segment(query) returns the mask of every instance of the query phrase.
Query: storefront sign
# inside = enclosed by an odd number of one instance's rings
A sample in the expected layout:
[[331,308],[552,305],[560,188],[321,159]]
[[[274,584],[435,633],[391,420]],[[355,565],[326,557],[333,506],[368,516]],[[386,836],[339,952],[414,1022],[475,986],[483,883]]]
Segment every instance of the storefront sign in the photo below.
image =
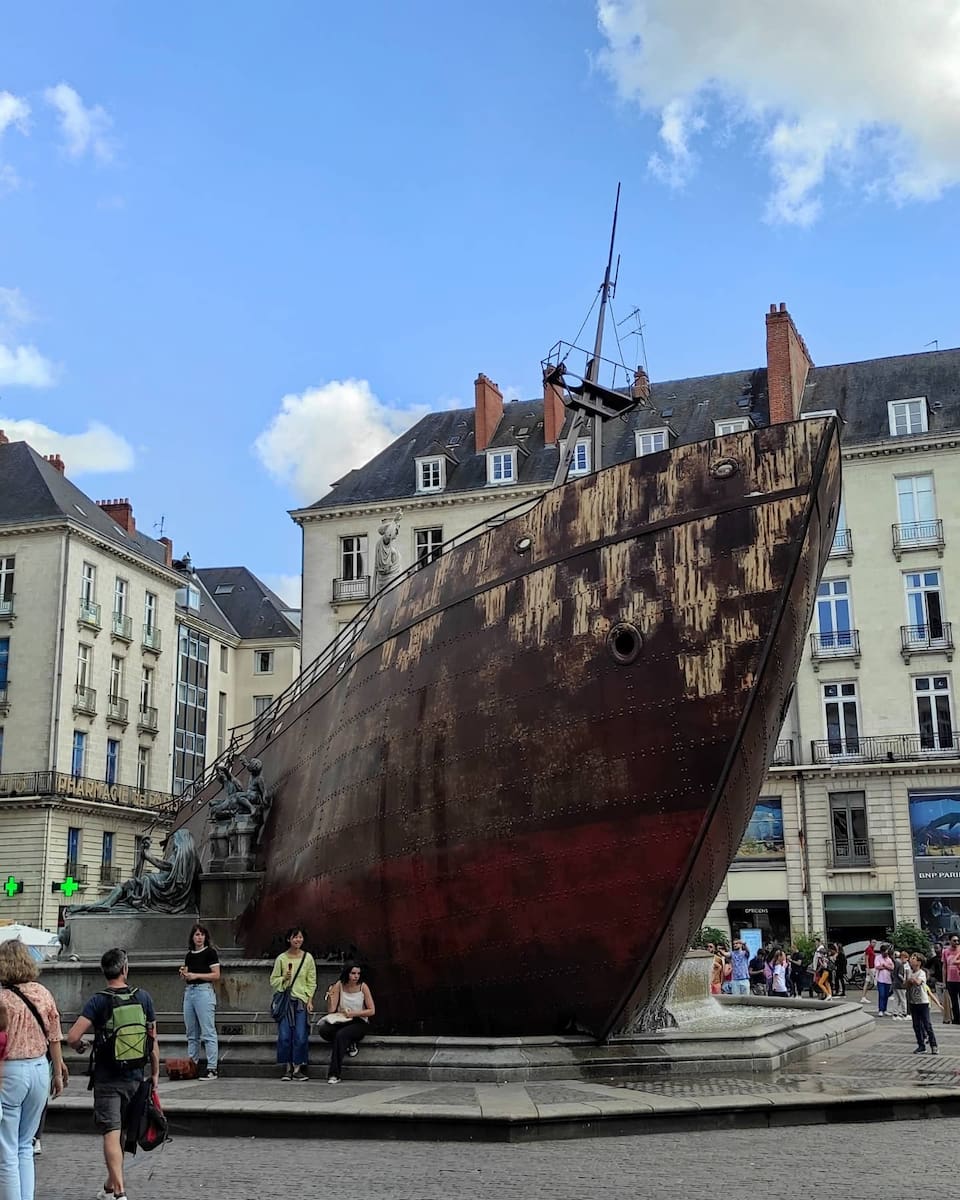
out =
[[917,891],[921,894],[938,893],[942,891],[960,891],[960,795],[953,793],[911,793],[909,797],[909,810]]
[[56,796],[97,801],[138,808],[159,809],[169,806],[172,798],[169,794],[152,791],[141,791],[124,784],[109,784],[100,780],[72,776],[64,772],[41,772],[9,773],[0,775],[0,798],[10,798],[23,796]]

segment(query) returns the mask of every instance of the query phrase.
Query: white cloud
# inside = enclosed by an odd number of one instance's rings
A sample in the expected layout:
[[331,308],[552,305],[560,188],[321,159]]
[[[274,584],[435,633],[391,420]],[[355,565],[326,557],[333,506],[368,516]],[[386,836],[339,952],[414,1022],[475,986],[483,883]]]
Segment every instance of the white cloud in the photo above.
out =
[[599,24],[607,44],[599,59],[625,98],[660,116],[661,149],[649,162],[654,173],[677,187],[687,183],[696,168],[693,141],[709,127],[721,136],[732,123],[750,129],[770,163],[773,187],[767,206],[767,219],[808,226],[820,211],[819,191],[830,176],[861,182],[866,192],[881,192],[898,201],[935,198],[960,181],[960,6],[940,0],[908,0],[865,7],[860,0],[806,0],[802,5],[759,7],[751,0],[598,0]]
[[47,359],[33,345],[19,345],[12,347],[0,343],[0,386],[19,386],[41,388],[53,386],[56,378],[56,370],[52,363]]
[[282,397],[279,411],[254,443],[255,452],[272,476],[279,481],[290,485],[303,502],[313,502],[328,492],[331,483],[351,470],[364,464],[428,411],[427,407],[392,408],[385,405],[373,394],[367,381],[354,379],[332,382]]
[[0,335],[12,329],[31,322],[35,319],[33,311],[20,289],[0,286]]
[[86,431],[79,434],[60,433],[37,421],[6,417],[0,414],[0,426],[10,441],[26,441],[41,455],[59,453],[64,461],[70,476],[87,473],[130,471],[134,464],[134,450],[123,437],[100,423],[91,422]]
[[302,588],[302,576],[298,574],[266,574],[262,576],[265,584],[280,596],[291,609],[297,609],[301,608]]
[[65,140],[67,152],[72,158],[82,158],[88,151],[101,161],[108,162],[113,158],[113,145],[108,135],[112,124],[109,114],[99,105],[85,106],[77,91],[66,83],[60,83],[44,90],[44,99],[58,111],[61,130]]
[[2,135],[8,127],[15,126],[22,133],[27,133],[30,108],[26,101],[6,91],[0,91],[0,135]]

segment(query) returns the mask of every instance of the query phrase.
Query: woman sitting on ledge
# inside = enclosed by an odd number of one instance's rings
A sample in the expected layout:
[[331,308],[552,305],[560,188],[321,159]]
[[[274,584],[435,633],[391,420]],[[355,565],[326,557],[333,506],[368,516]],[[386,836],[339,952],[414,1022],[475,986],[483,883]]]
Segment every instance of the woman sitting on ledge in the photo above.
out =
[[375,1015],[375,1006],[369,987],[361,981],[361,967],[348,962],[342,970],[338,981],[333,984],[327,994],[327,1015],[348,1016],[348,1020],[333,1024],[322,1020],[317,1027],[323,1039],[332,1043],[330,1063],[328,1070],[328,1083],[335,1084],[339,1082],[342,1071],[342,1062],[345,1051],[352,1058],[360,1052],[357,1044],[365,1036],[369,1019]]

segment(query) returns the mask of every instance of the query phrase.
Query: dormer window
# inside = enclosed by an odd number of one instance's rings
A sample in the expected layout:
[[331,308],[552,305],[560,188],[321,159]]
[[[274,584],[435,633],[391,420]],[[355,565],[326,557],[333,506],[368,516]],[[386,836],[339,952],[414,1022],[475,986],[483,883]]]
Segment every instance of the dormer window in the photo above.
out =
[[724,420],[715,420],[715,436],[719,437],[725,435],[743,432],[748,430],[750,426],[750,421],[748,417],[741,417]]
[[569,475],[579,475],[589,473],[591,468],[590,461],[591,444],[589,439],[579,439],[575,446],[569,470]]
[[903,400],[888,402],[888,414],[890,435],[896,437],[920,434],[928,432],[927,405],[925,396]]
[[661,428],[652,430],[642,431],[638,430],[635,434],[636,442],[636,456],[643,456],[667,449],[669,445],[669,432],[667,428]]
[[516,478],[516,449],[490,451],[487,456],[488,476],[488,483],[497,485],[514,482]]
[[417,458],[416,463],[417,492],[434,492],[442,490],[445,485],[445,459],[441,456],[425,458]]

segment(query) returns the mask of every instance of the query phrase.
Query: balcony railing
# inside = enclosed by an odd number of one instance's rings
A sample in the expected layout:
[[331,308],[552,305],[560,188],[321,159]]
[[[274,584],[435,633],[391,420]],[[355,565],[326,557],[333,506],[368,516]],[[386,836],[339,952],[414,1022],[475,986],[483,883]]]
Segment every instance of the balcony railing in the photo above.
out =
[[144,624],[142,634],[142,648],[159,654],[161,651],[161,632],[158,627]]
[[99,631],[101,627],[101,609],[99,604],[81,597],[79,603],[79,614],[78,619],[81,624]]
[[855,629],[838,631],[817,633],[810,634],[811,655],[815,665],[825,659],[860,659],[859,631]]
[[121,882],[123,874],[122,869],[111,864],[102,863],[100,867],[99,872],[99,880],[102,885],[115,886]]
[[0,714],[4,714],[8,711],[10,702],[9,699],[10,679],[6,678],[0,684]]
[[848,736],[815,741],[811,741],[812,761],[818,764],[840,761],[879,762],[898,762],[960,756],[960,733],[951,730],[949,737],[941,733],[877,735],[871,736]]
[[0,598],[0,621],[13,621],[15,617],[15,595],[11,593],[6,596]]
[[107,702],[107,720],[119,724],[127,725],[128,721],[128,703],[127,699],[119,696],[110,696]]
[[777,741],[775,753],[771,765],[776,766],[794,765],[795,761],[795,751],[792,739]]
[[87,883],[88,873],[88,868],[87,864],[78,862],[73,860],[67,860],[64,865],[64,877],[70,877],[78,884],[83,886]]
[[76,713],[85,713],[91,715],[96,714],[96,689],[78,685],[75,689],[75,698],[72,710]]
[[154,707],[141,705],[139,710],[138,729],[147,732],[156,732],[158,729],[158,710]]
[[928,652],[945,652],[951,659],[954,646],[951,622],[941,621],[933,625],[905,625],[900,627],[901,639],[901,654],[908,663],[912,654]]
[[171,794],[138,789],[133,786],[122,784],[109,784],[102,780],[55,771],[44,770],[34,772],[0,773],[0,798],[30,797],[52,797],[93,800],[164,813],[175,811],[178,802]]
[[838,869],[870,866],[874,864],[873,839],[869,838],[840,839],[826,839],[826,860],[830,869]]
[[893,551],[898,561],[902,552],[917,549],[935,548],[941,556],[945,544],[942,518],[936,520],[894,524],[892,528],[893,540]]
[[132,619],[123,613],[114,611],[112,615],[111,634],[112,637],[128,642],[132,642]]
[[364,601],[370,598],[370,576],[364,576],[354,579],[337,578],[333,580],[333,602],[350,601]]
[[851,558],[853,554],[853,546],[852,531],[847,528],[838,528],[835,533],[829,556]]

